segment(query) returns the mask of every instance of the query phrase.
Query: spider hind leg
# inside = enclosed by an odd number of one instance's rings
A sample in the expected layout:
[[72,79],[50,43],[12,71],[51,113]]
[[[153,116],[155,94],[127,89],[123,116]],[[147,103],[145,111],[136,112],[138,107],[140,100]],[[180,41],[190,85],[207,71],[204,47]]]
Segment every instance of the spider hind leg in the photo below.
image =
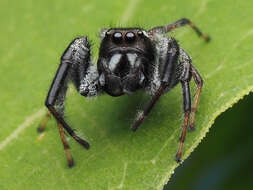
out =
[[[201,92],[203,85],[203,81],[201,77],[198,72],[191,63],[191,60],[189,56],[185,53],[183,49],[180,49],[180,61],[182,65],[182,70],[180,80],[182,86],[183,98],[184,118],[180,139],[179,146],[178,150],[176,154],[176,161],[180,163],[182,155],[183,149],[183,145],[186,137],[187,131],[187,129],[194,130],[195,114],[195,113],[197,109],[200,98]],[[189,83],[190,83],[192,77],[193,77],[195,82],[197,85],[197,89],[195,97],[194,98],[193,105],[191,108],[191,99]]]
[[44,117],[40,123],[37,129],[37,131],[41,133],[42,132],[44,131],[48,122],[51,118],[51,113],[48,111],[45,115]]

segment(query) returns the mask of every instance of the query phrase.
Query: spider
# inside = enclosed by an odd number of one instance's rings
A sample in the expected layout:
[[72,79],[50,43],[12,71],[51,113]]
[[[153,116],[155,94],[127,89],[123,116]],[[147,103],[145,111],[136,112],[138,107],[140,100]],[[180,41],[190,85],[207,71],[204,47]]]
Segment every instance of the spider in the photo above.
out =
[[[150,101],[138,117],[132,127],[132,131],[136,131],[145,118],[146,118],[161,95],[167,92],[180,82],[182,86],[184,119],[178,150],[175,157],[176,161],[180,162],[182,154],[183,146],[188,126],[190,130],[194,130],[195,113],[197,109],[203,84],[203,80],[198,72],[191,62],[191,58],[187,54],[173,37],[169,37],[165,34],[181,26],[189,25],[201,38],[208,42],[210,39],[208,35],[202,33],[189,19],[183,18],[169,25],[153,27],[149,30],[145,30],[141,28],[116,28],[102,29],[100,33],[101,41],[97,66],[95,66],[91,58],[90,44],[87,37],[79,37],[73,40],[66,49],[61,57],[60,64],[54,78],[47,96],[45,104],[49,111],[39,126],[38,131],[43,131],[47,122],[52,114],[57,121],[59,131],[69,166],[73,166],[74,162],[72,157],[64,134],[64,130],[80,144],[88,150],[90,146],[87,141],[79,137],[64,119],[64,102],[69,80],[73,83],[77,91],[83,96],[88,97],[97,96],[106,93],[114,97],[132,93],[142,88],[152,96]],[[197,86],[196,93],[192,108],[189,84],[192,76]]]

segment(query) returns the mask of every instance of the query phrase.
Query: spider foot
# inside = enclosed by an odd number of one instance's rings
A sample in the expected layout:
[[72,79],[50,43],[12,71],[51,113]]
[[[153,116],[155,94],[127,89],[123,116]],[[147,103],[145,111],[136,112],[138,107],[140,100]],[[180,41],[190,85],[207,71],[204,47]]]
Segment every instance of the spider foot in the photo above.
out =
[[196,130],[196,128],[192,125],[191,124],[188,128],[188,131],[192,132]]
[[135,125],[134,125],[131,127],[131,128],[134,133],[137,129],[139,127]]
[[134,133],[138,128],[144,119],[144,116],[141,116],[132,126],[132,128],[131,128]]
[[73,138],[80,144],[85,148],[88,150],[90,147],[89,143],[81,138],[75,135],[73,135]]
[[48,121],[50,120],[51,116],[50,112],[46,113],[46,114],[41,122],[37,128],[37,131],[40,133],[44,131],[46,127]]
[[71,148],[66,144],[64,144],[65,154],[67,159],[68,165],[70,168],[74,166],[74,161],[72,156],[69,150]]
[[175,156],[175,159],[177,163],[180,163],[181,161],[181,154],[177,153]]
[[72,159],[70,160],[68,160],[68,165],[70,168],[74,166],[74,160]]
[[42,128],[40,124],[37,128],[37,132],[41,133],[44,132],[45,128],[43,126]]
[[202,36],[206,42],[210,42],[211,41],[211,37],[205,34],[202,35]]

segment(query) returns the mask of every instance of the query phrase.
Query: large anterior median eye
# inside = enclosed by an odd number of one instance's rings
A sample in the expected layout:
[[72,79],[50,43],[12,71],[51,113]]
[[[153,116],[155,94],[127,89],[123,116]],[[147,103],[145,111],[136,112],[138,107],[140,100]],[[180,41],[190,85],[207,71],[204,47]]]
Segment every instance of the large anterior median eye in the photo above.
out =
[[115,32],[112,37],[114,43],[120,43],[122,41],[123,37],[122,38],[122,33],[118,32]]
[[135,35],[133,32],[127,32],[125,36],[125,38],[127,42],[131,42],[135,41],[136,36]]

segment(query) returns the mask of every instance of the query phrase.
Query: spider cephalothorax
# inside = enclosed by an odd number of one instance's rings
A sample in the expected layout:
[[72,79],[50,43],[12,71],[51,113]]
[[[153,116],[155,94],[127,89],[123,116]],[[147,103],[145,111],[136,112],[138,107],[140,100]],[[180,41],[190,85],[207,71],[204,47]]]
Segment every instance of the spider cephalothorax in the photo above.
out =
[[125,93],[130,93],[144,87],[148,74],[148,68],[150,64],[154,62],[155,54],[155,50],[153,45],[147,34],[143,29],[137,28],[114,28],[106,31],[101,43],[98,64],[99,82],[103,90],[109,94],[113,96],[117,96],[121,95]]
[[[61,62],[47,96],[46,105],[50,111],[38,129],[42,131],[45,126],[47,121],[51,114],[56,118],[68,161],[69,166],[72,166],[74,162],[70,154],[63,130],[64,129],[79,143],[88,149],[90,144],[78,136],[68,124],[64,121],[64,101],[67,89],[67,85],[69,80],[73,82],[78,92],[83,96],[90,97],[99,95],[105,92],[112,96],[119,96],[132,93],[140,89],[144,89],[153,97],[147,105],[145,109],[139,115],[132,128],[133,132],[137,129],[148,114],[161,95],[166,92],[180,82],[182,86],[183,96],[184,120],[179,149],[176,155],[176,160],[179,162],[181,158],[183,145],[187,128],[194,129],[195,114],[198,104],[203,84],[203,82],[197,71],[191,63],[191,59],[184,50],[180,47],[175,39],[166,35],[166,33],[180,26],[189,25],[194,29],[196,33],[207,41],[209,41],[209,37],[200,32],[200,30],[187,19],[181,19],[167,26],[161,26],[155,27],[147,31],[141,28],[117,28],[103,29],[101,32],[101,41],[97,66],[93,64],[90,53],[90,44],[87,37],[80,37],[73,40],[62,55]],[[197,85],[197,91],[194,99],[193,106],[191,106],[191,101],[189,85],[192,76]]]

